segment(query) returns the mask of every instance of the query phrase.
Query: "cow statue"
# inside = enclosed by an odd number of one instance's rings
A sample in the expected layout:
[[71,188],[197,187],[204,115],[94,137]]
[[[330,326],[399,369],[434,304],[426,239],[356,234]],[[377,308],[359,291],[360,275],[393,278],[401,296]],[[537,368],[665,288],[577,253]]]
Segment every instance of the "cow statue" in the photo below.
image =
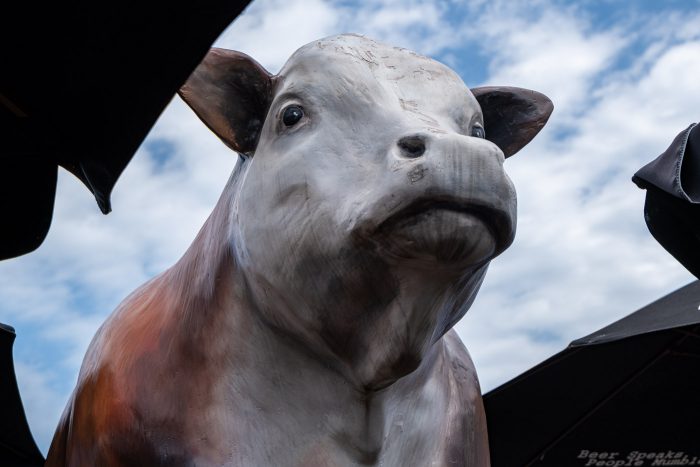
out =
[[174,266],[145,284],[128,297],[99,329],[87,352],[76,387],[60,421],[48,455],[47,466],[482,466],[490,464],[484,410],[474,365],[452,327],[471,306],[490,261],[512,243],[516,222],[516,195],[503,162],[530,141],[547,121],[553,105],[544,95],[526,89],[502,87],[469,88],[445,65],[410,51],[352,34],[322,39],[300,48],[274,77],[246,54],[213,48],[183,86],[179,94],[210,129],[240,157],[218,203],[187,252]]

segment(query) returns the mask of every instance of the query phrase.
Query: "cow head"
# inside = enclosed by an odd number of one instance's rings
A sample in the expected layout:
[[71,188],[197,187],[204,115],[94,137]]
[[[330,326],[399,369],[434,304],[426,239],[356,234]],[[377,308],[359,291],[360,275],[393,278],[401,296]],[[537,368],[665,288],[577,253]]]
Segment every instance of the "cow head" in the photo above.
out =
[[516,222],[516,195],[503,167],[504,160],[528,143],[544,125],[553,107],[544,95],[519,88],[478,88],[470,91],[453,71],[437,62],[404,49],[391,47],[360,36],[344,35],[316,41],[298,50],[275,77],[249,57],[237,52],[213,48],[180,91],[182,97],[213,132],[242,157],[222,199],[231,206],[229,244],[254,309],[265,322],[333,362],[366,387],[382,387],[416,368],[431,346],[464,315],[474,299],[489,262],[512,243]]

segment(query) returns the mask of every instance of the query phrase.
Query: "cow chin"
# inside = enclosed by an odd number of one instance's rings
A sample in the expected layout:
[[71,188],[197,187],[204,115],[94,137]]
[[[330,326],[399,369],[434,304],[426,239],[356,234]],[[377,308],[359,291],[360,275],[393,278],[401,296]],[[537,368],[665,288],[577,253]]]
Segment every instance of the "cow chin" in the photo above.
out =
[[512,230],[506,217],[494,211],[474,209],[457,209],[449,205],[443,206],[439,204],[428,209],[409,210],[387,220],[377,229],[375,238],[389,255],[399,259],[409,260],[434,266],[439,265],[466,267],[485,263],[503,251],[512,241]]

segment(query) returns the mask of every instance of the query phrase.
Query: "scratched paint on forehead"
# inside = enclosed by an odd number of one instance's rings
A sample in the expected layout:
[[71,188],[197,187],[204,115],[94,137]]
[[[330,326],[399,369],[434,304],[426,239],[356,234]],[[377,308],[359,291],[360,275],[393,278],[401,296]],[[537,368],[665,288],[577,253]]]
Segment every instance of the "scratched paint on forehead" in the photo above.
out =
[[359,35],[351,34],[346,34],[322,39],[306,45],[297,50],[290,58],[279,74],[284,75],[288,68],[300,60],[308,60],[314,56],[328,60],[335,55],[342,56],[341,62],[346,66],[348,56],[355,63],[365,65],[374,75],[377,80],[399,82],[407,78],[430,81],[445,79],[452,85],[465,86],[460,77],[450,68],[435,60],[404,48],[387,45]]
[[426,130],[432,133],[443,134],[448,133],[434,116],[443,112],[435,112],[434,106],[445,106],[444,112],[451,116],[452,121],[462,122],[470,120],[475,112],[479,112],[480,108],[463,81],[452,69],[437,61],[404,48],[392,46],[355,34],[345,34],[321,39],[301,47],[290,58],[280,72],[280,76],[292,79],[284,86],[291,90],[298,85],[293,79],[294,73],[301,69],[303,78],[309,80],[308,69],[320,71],[324,82],[334,81],[339,86],[352,87],[355,92],[360,92],[379,102],[379,95],[370,89],[367,82],[349,81],[346,76],[349,62],[359,66],[355,71],[370,72],[374,83],[386,91],[387,95],[393,96],[402,110],[414,115]]

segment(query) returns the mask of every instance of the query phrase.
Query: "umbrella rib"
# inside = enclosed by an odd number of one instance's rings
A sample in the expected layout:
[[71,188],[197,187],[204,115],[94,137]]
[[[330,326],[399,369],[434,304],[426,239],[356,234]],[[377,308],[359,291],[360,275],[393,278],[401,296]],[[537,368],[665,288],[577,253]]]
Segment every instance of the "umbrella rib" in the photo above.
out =
[[559,436],[551,442],[545,447],[524,466],[529,467],[539,460],[542,459],[547,452],[589,418],[606,403],[620,392],[645,371],[663,357],[671,353],[670,348],[666,348],[637,371],[629,378],[596,404],[595,406],[575,422]]
[[678,329],[677,332],[678,332],[685,335],[685,336],[693,338],[700,338],[700,334],[697,333],[692,331],[680,329]]

